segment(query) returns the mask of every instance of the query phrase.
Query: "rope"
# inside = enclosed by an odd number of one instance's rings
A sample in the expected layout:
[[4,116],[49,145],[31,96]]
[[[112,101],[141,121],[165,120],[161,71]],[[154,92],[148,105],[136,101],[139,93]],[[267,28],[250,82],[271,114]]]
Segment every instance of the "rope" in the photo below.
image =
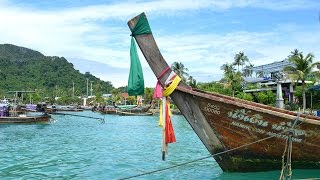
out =
[[[284,151],[282,157],[282,168],[281,173],[279,179],[279,180],[283,180],[286,179],[290,180],[292,176],[292,168],[291,164],[292,152],[292,139],[294,127],[298,121],[300,116],[300,113],[298,113],[296,118],[295,119],[294,123],[290,129],[289,131],[288,138],[286,142]],[[286,163],[284,162],[285,160],[285,155],[287,151],[287,156]]]
[[73,114],[61,113],[53,112],[55,113],[51,113],[51,114],[62,115],[68,115],[72,116],[83,117],[87,118],[96,119],[101,121],[101,123],[105,123],[105,122],[104,118],[100,118],[88,116],[80,115]]
[[[130,179],[137,177],[138,177],[142,176],[159,172],[174,168],[182,166],[195,162],[209,158],[220,155],[236,150],[240,149],[244,147],[264,141],[272,138],[276,136],[277,134],[275,134],[259,140],[249,143],[233,148],[222,152],[217,153],[207,156],[183,163],[168,167],[152,171],[147,172],[140,174],[135,175],[123,178],[121,178],[121,180]],[[282,131],[284,132],[278,133],[278,135],[279,135],[283,134],[289,131],[287,130]]]
[[284,176],[285,165],[285,161],[284,163],[285,159],[284,156],[285,158],[285,154],[287,150],[288,145],[288,141],[286,141],[285,147],[282,157],[282,168],[279,180],[282,180]]
[[157,78],[158,79],[159,79],[171,68],[169,66],[163,70]]

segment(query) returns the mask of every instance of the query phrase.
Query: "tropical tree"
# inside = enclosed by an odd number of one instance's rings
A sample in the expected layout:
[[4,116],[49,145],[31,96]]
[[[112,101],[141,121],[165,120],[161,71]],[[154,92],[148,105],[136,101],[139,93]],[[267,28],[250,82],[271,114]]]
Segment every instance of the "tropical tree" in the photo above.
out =
[[230,88],[232,92],[232,96],[234,97],[235,93],[235,91],[239,90],[242,88],[241,85],[244,79],[239,71],[237,72],[235,71],[234,66],[235,65],[234,63],[232,64],[226,63],[221,66],[220,69],[224,71],[224,76],[221,80],[221,82],[225,83],[225,87],[228,88]]
[[225,64],[224,64],[219,68],[224,71],[225,74],[227,74],[235,71],[234,66],[235,65],[227,63]]
[[308,53],[305,57],[302,52],[299,52],[296,48],[288,57],[289,62],[290,62],[294,65],[289,65],[285,67],[284,66],[284,71],[288,74],[290,78],[299,81],[299,79],[302,83],[302,90],[303,108],[303,112],[305,111],[306,107],[306,97],[305,90],[306,92],[305,86],[305,82],[308,75],[315,74],[319,75],[319,72],[312,72],[312,70],[315,66],[320,65],[320,62],[317,62],[313,63],[314,58],[314,54]]
[[262,78],[264,76],[264,72],[262,71],[258,71],[256,75],[258,76],[256,77]]
[[243,70],[243,76],[246,77],[252,77],[253,70],[252,69],[254,65],[253,64],[249,64],[248,66],[247,64]]
[[189,76],[188,78],[188,82],[189,86],[193,87],[191,88],[196,88],[197,86],[197,81],[192,77],[194,76]]
[[239,66],[242,65],[242,69],[243,69],[243,65],[245,65],[245,62],[249,62],[249,61],[248,57],[243,53],[245,52],[240,51],[239,53],[235,55],[234,59],[234,63],[233,64],[238,66],[238,73],[239,71]]
[[207,91],[212,92],[214,92],[226,95],[231,95],[231,93],[230,89],[225,89],[224,86],[223,82],[219,83],[221,82],[213,82],[203,83],[199,82],[197,85],[197,88]]
[[171,65],[171,69],[184,81],[186,81],[186,77],[188,77],[189,76],[187,72],[189,70],[180,62],[175,62]]
[[249,93],[242,92],[238,94],[237,93],[236,97],[246,100],[251,101],[255,100],[254,99],[253,95]]
[[227,74],[225,74],[225,78],[227,82],[226,86],[231,88],[232,92],[232,96],[234,97],[235,96],[235,92],[240,90],[242,87],[241,85],[244,80],[240,72],[237,72],[233,71]]
[[116,102],[120,100],[121,99],[120,90],[118,89],[113,89],[112,91],[111,89],[112,99],[112,100]]
[[145,103],[146,104],[152,103],[151,102],[153,98],[153,94],[154,90],[155,89],[146,87],[144,91],[144,95]]

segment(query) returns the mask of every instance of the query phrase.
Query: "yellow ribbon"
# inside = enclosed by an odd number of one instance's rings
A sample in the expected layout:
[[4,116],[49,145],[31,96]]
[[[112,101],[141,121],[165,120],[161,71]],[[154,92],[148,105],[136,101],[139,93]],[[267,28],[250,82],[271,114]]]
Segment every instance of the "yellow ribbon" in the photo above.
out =
[[[159,127],[163,127],[163,122],[162,107],[162,100],[160,103],[159,119],[158,124]],[[170,108],[170,103],[168,100],[167,104],[168,108],[169,113],[168,111],[170,117],[172,117],[172,112]]]
[[181,78],[177,75],[176,75],[172,82],[168,87],[164,87],[163,96],[165,96],[165,97],[170,95],[176,88],[180,82],[181,80]]
[[162,101],[160,101],[160,105],[159,116],[159,120],[158,125],[159,127],[163,127],[163,115],[162,111],[163,113],[162,108]]

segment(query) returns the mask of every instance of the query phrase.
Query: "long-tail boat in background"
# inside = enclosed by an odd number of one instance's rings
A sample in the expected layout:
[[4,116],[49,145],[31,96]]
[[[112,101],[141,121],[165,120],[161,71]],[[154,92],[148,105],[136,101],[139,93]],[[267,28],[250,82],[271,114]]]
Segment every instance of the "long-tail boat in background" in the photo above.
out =
[[[181,81],[170,96],[174,102],[200,139],[224,172],[252,172],[259,171],[278,170],[282,168],[285,158],[288,165],[295,169],[320,169],[320,118],[315,116],[297,113],[265,105],[214,93],[205,92],[200,90],[193,89]],[[167,86],[166,81],[172,71],[161,54],[152,33],[133,35],[135,39],[149,65],[163,87]],[[127,22],[131,32],[138,23],[140,19],[148,23],[146,16],[143,13]],[[290,158],[284,152],[290,145],[292,142]]]
[[18,110],[20,111],[16,111],[16,106],[11,107],[9,104],[0,104],[0,124],[23,124],[42,123],[49,123],[51,120],[51,116],[45,113],[31,113],[27,111],[20,112],[22,111]]
[[29,104],[24,106],[19,102],[21,95],[23,100],[23,93],[32,93],[35,91],[10,91],[7,93],[13,93],[15,94],[14,99],[10,100],[12,101],[6,100],[0,100],[0,124],[23,124],[44,123],[50,123],[51,121],[51,116],[46,113],[43,111],[39,111],[39,109],[37,109],[37,105],[35,105]]

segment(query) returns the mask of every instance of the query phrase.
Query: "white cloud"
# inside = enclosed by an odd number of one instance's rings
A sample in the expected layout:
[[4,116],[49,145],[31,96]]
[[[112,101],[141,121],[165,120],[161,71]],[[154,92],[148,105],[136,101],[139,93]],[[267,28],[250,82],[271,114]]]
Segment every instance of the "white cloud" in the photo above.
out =
[[[0,31],[0,37],[1,43],[10,43],[31,48],[39,51],[46,55],[63,56],[67,58],[78,58],[87,59],[108,64],[114,67],[129,68],[129,59],[130,33],[126,24],[127,20],[133,16],[143,11],[147,12],[148,17],[151,21],[161,16],[179,16],[192,11],[196,12],[206,8],[212,11],[221,11],[233,8],[242,8],[246,7],[279,10],[305,9],[319,7],[320,3],[316,1],[299,1],[295,0],[275,1],[241,0],[209,1],[201,0],[197,1],[191,0],[182,1],[174,0],[140,2],[127,2],[62,9],[46,10],[40,10],[33,8],[26,8],[12,4],[5,0],[0,0],[0,20],[2,27]],[[156,40],[163,54],[169,65],[175,61],[182,62],[189,69],[189,73],[196,78],[217,80],[221,75],[220,66],[225,63],[233,61],[234,55],[241,50],[246,52],[256,66],[267,62],[278,61],[286,57],[295,47],[305,52],[315,52],[316,58],[320,56],[318,51],[320,38],[319,27],[302,27],[290,24],[286,24],[275,28],[270,32],[238,32],[218,34],[211,32],[206,34],[186,33],[181,30],[181,34],[160,34]],[[112,77],[111,81],[119,79],[127,79],[127,75],[120,74],[110,75],[97,74],[105,79]],[[155,81],[151,71],[144,74],[150,80],[146,80],[146,84],[151,85],[148,81]],[[146,70],[148,66],[140,53],[142,64]]]

